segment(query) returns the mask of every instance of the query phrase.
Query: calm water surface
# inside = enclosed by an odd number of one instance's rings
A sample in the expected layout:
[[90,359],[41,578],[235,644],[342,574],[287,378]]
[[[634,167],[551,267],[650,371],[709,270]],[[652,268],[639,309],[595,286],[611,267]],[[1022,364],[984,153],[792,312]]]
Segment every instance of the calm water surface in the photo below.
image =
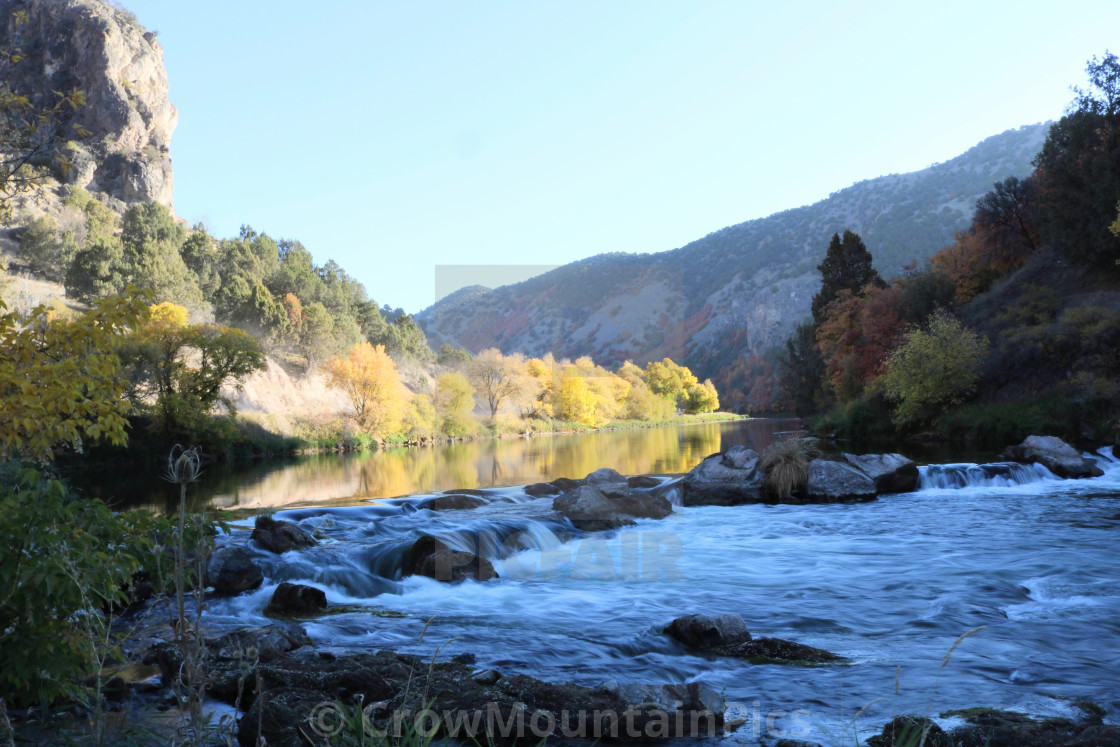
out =
[[[215,508],[256,511],[295,506],[342,504],[442,490],[523,485],[563,477],[578,478],[607,465],[626,475],[685,473],[707,456],[736,444],[747,444],[760,451],[772,442],[776,433],[800,427],[798,420],[758,419],[753,420],[552,436],[519,437],[465,442],[427,447],[394,448],[360,453],[314,455],[278,462],[209,466],[200,481],[189,489],[190,509],[196,511]],[[149,508],[170,513],[178,509],[178,489],[153,474],[120,470],[110,473],[82,475],[77,484],[89,493],[121,506]]]

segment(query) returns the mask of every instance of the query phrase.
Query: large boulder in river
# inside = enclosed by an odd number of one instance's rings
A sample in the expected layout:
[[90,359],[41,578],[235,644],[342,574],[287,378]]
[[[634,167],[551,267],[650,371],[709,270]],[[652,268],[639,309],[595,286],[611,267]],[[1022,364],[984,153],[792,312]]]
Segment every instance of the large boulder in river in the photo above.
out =
[[1065,478],[1074,478],[1095,477],[1103,475],[1103,471],[1091,461],[1083,457],[1071,446],[1058,437],[1033,435],[1028,437],[1020,444],[1007,447],[1002,458],[1022,463],[1040,463],[1057,476]]
[[723,453],[709,456],[688,473],[682,482],[682,502],[684,506],[714,505],[729,506],[763,502],[763,474],[758,465],[759,455],[754,451],[741,446],[734,446]]
[[629,484],[626,478],[614,469],[608,468],[601,468],[585,476],[583,483],[596,488],[606,496],[613,498],[626,496],[629,492]]
[[603,531],[633,524],[635,518],[662,519],[672,514],[672,505],[664,497],[647,493],[631,493],[624,477],[619,481],[600,482],[598,486],[587,484],[553,499],[553,509],[570,520],[576,528],[586,531]]
[[498,576],[490,561],[471,552],[455,550],[437,538],[430,535],[421,535],[406,551],[402,566],[403,576],[421,575],[443,582],[455,582],[467,579],[485,581]]
[[255,525],[250,538],[256,540],[261,546],[270,551],[279,554],[293,550],[314,546],[316,541],[313,536],[293,523],[285,521],[279,521],[267,515],[261,515],[256,518]]
[[869,500],[874,499],[876,492],[876,482],[865,473],[847,463],[821,459],[815,459],[810,462],[808,469],[808,476],[804,492],[808,502],[839,502]]
[[846,453],[842,456],[850,464],[866,474],[874,481],[876,494],[912,492],[917,489],[919,481],[919,470],[913,461],[897,453],[882,454],[855,455]]
[[228,545],[217,548],[212,554],[207,566],[205,584],[213,588],[218,593],[234,594],[260,587],[263,581],[263,572],[244,548],[236,545]]
[[287,617],[300,617],[318,614],[327,608],[327,602],[325,592],[318,588],[305,585],[282,582],[274,592],[265,610],[265,614],[270,616]]
[[713,616],[691,614],[673,620],[662,632],[691,648],[708,649],[721,645],[751,640],[751,636],[741,616],[734,614]]

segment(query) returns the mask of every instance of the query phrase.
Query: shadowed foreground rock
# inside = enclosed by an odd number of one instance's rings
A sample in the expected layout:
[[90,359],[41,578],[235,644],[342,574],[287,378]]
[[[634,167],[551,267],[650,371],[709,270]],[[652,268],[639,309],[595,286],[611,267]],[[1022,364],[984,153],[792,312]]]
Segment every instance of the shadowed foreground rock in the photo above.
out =
[[242,745],[255,745],[259,735],[272,747],[328,743],[312,728],[317,706],[324,702],[341,703],[360,711],[359,704],[374,705],[368,713],[373,726],[387,732],[391,743],[395,736],[419,725],[424,731],[435,727],[437,736],[457,736],[466,742],[489,743],[486,733],[490,728],[495,744],[535,744],[560,740],[655,742],[685,736],[716,734],[721,730],[725,705],[719,694],[702,684],[586,688],[568,683],[547,683],[525,675],[503,675],[493,669],[477,676],[468,665],[453,662],[434,664],[418,657],[383,651],[338,657],[304,648],[259,666],[262,691],[247,701],[252,703],[240,724],[238,738]]
[[675,619],[663,629],[664,633],[677,640],[692,650],[713,655],[728,656],[745,659],[755,664],[784,664],[807,666],[847,662],[845,658],[824,650],[782,639],[766,637],[753,638],[739,615],[706,616],[694,614]]
[[220,593],[234,594],[260,587],[263,581],[263,572],[243,547],[232,545],[226,545],[215,550],[208,563],[206,571],[206,585],[214,588],[215,592]]
[[[968,724],[946,731],[928,718],[919,716],[898,716],[886,725],[881,733],[866,740],[867,747],[906,747],[919,744],[923,740],[928,747],[1120,747],[1120,726],[1103,724],[1098,714],[1077,722],[1059,718],[1037,720],[1016,712],[980,708],[963,715]],[[961,715],[950,711],[942,716]]]

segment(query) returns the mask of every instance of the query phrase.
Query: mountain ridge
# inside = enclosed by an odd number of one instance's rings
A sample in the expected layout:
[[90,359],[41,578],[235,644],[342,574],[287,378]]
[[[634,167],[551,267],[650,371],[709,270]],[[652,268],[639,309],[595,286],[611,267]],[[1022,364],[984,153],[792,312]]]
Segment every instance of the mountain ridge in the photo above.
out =
[[795,325],[808,316],[810,301],[820,283],[816,268],[832,234],[848,228],[861,234],[885,277],[896,275],[911,261],[921,262],[952,241],[954,231],[968,227],[975,203],[997,180],[1031,173],[1030,161],[1043,143],[1049,122],[1012,129],[985,139],[956,158],[917,171],[862,180],[815,203],[728,226],[675,249],[647,254],[614,252],[593,255],[516,284],[439,301],[416,315],[434,347],[446,341],[476,351],[488,347],[531,355],[552,354],[572,358],[587,354],[603,365],[617,365],[628,359],[640,363],[668,356],[687,364],[702,377],[712,377],[731,401],[747,406],[749,382],[734,380],[735,364],[759,357],[786,338]]

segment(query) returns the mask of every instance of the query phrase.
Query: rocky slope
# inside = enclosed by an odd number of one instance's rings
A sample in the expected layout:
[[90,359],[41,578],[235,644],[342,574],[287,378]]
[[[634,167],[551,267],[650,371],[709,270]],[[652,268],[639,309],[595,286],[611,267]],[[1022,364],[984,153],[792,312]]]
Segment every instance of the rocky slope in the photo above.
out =
[[[55,212],[64,184],[74,184],[95,193],[118,211],[131,203],[156,201],[172,207],[173,179],[169,145],[177,120],[176,108],[168,101],[168,80],[156,34],[143,28],[131,13],[98,0],[0,0],[0,44],[6,49],[18,49],[26,58],[13,68],[12,88],[36,98],[52,101],[53,92],[77,87],[84,93],[86,105],[77,109],[66,124],[77,123],[91,135],[67,144],[67,155],[74,167],[47,188],[27,198],[21,207],[37,212]],[[25,11],[26,23],[16,23],[16,12]]]
[[883,275],[890,277],[912,260],[922,261],[952,242],[954,231],[967,226],[976,200],[1006,176],[1030,174],[1030,162],[1045,137],[1047,126],[1040,123],[989,138],[953,160],[912,173],[891,175],[854,184],[815,204],[728,227],[673,251],[651,254],[604,254],[567,265],[522,283],[490,290],[472,287],[447,297],[416,316],[434,347],[447,340],[475,351],[489,346],[536,355],[551,351],[558,356],[592,355],[597,362],[615,366],[628,358],[638,363],[667,356],[684,361],[703,377],[713,377],[724,394],[751,385],[735,373],[746,359],[784,341],[794,326],[809,315],[810,301],[821,283],[816,268],[833,233],[849,228],[862,235]]

